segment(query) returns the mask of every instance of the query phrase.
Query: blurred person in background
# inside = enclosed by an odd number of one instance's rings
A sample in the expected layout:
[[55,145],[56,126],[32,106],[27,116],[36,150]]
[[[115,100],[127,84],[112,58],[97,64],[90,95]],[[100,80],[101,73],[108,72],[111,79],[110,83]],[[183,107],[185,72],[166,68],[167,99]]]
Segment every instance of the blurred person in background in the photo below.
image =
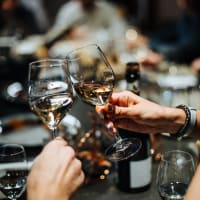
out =
[[[32,11],[28,8],[19,0],[0,0],[0,63],[1,67],[0,72],[0,81],[9,80],[20,80],[18,81],[24,80],[27,76],[27,63],[25,59],[21,59],[17,56],[13,55],[13,51],[16,47],[16,45],[20,44],[23,39],[33,34],[43,33],[43,31],[40,27]],[[18,73],[20,69],[20,73]]]
[[124,15],[129,23],[134,26],[138,28],[141,32],[149,31],[150,27],[151,29],[153,24],[152,21],[154,20],[153,17],[153,13],[155,13],[155,8],[154,10],[155,4],[155,0],[150,0],[152,1],[146,0],[108,0],[106,1],[112,2],[116,4],[121,8],[124,13]]
[[145,64],[149,64],[156,65],[160,63],[163,59],[174,62],[179,63],[190,64],[193,60],[195,58],[200,55],[200,36],[199,38],[200,32],[200,0],[176,0],[181,13],[179,17],[175,22],[171,24],[166,26],[160,30],[149,35],[149,40],[148,45],[150,49],[146,57],[141,61]]
[[20,38],[24,38],[26,36],[37,33],[41,33],[42,31],[38,25],[38,24],[31,10],[25,7],[20,0],[0,0],[0,28],[0,35],[3,36],[15,36]]
[[92,39],[92,37],[101,37],[106,40],[111,40],[115,38],[121,37],[125,33],[126,23],[122,16],[118,13],[115,6],[103,0],[99,1],[95,0],[71,0],[62,5],[57,14],[54,24],[47,34],[50,35],[58,30],[63,29],[68,30],[66,29],[71,29],[71,36],[73,39],[88,38]]
[[45,6],[43,1],[45,0],[20,0],[24,6],[32,12],[36,22],[39,29],[42,33],[46,32],[50,26],[50,22],[47,15],[47,11],[45,7],[43,6]]
[[35,159],[32,167],[27,179],[27,200],[69,200],[79,187],[80,187],[84,180],[84,174],[82,170],[82,165],[80,161],[75,157],[75,153],[73,149],[69,146],[65,140],[59,137],[58,137],[47,144],[39,155]]

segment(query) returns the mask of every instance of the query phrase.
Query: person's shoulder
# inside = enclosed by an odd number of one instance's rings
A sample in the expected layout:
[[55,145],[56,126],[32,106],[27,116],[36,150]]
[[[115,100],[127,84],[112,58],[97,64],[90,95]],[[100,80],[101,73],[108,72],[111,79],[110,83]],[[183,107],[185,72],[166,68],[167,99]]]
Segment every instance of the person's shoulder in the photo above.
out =
[[109,9],[113,9],[114,7],[114,5],[112,3],[102,0],[98,1],[96,1],[96,5],[102,7]]
[[80,7],[81,7],[79,2],[77,1],[71,1],[67,2],[61,6],[60,11],[66,11],[64,12],[69,11],[71,11],[74,10],[72,11],[80,9]]
[[115,6],[109,2],[102,0],[98,1],[96,1],[96,4],[99,9],[104,10],[104,13],[106,11],[111,12],[115,11]]

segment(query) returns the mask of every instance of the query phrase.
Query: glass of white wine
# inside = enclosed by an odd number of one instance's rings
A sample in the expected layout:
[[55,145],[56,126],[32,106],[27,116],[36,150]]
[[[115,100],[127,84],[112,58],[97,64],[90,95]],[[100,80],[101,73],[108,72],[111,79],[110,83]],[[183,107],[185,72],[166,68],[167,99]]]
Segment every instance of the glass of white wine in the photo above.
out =
[[191,180],[193,176],[195,171],[195,167],[194,162],[192,155],[187,152],[186,152],[179,150],[174,150],[166,152],[162,156],[161,161],[158,169],[157,178],[157,186],[160,197],[164,200],[183,200]]
[[57,127],[60,122],[64,117],[71,107],[73,103],[73,90],[72,86],[71,81],[67,73],[68,72],[67,67],[66,61],[62,59],[46,59],[44,60],[40,60],[30,63],[29,68],[29,81],[28,85],[29,103],[30,107],[35,114],[42,120],[44,124],[46,124],[51,131],[52,135],[52,140],[57,134]]
[[[78,96],[85,102],[95,106],[98,105],[105,105],[112,93],[114,87],[115,77],[114,73],[111,66],[102,50],[98,45],[94,44],[90,44],[74,50],[68,53],[66,57],[69,72],[72,83]],[[106,151],[106,156],[111,160],[117,160],[117,161],[126,159],[133,155],[137,153],[141,146],[141,141],[136,138],[130,138],[122,139],[119,134],[116,128],[114,127],[109,130],[113,130],[113,134],[115,138],[116,142],[109,147]],[[107,122],[107,126],[110,126],[112,122]]]
[[8,199],[15,200],[19,198],[25,190],[26,180],[28,172],[27,167],[27,163],[26,154],[23,146],[18,144],[7,144],[0,146],[0,190]]

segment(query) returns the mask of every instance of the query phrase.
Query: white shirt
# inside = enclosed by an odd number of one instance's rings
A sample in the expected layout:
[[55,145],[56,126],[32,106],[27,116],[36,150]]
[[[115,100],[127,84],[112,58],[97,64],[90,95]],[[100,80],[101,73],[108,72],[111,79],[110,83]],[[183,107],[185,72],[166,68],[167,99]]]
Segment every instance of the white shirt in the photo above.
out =
[[117,13],[115,7],[110,4],[104,1],[96,1],[95,3],[96,7],[93,11],[89,13],[83,10],[79,1],[70,1],[63,5],[59,11],[55,22],[54,28],[63,26],[65,27],[69,27],[72,25],[77,24],[86,25],[91,31],[104,30],[108,31],[111,37],[114,37],[124,33],[125,31],[126,24],[122,17]]

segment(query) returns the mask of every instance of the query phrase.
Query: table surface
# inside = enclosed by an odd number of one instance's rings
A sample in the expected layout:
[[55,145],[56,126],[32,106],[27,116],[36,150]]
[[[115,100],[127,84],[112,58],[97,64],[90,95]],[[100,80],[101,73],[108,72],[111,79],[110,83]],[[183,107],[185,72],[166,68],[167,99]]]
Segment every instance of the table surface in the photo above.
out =
[[[102,181],[96,181],[96,182],[89,185],[83,186],[75,195],[73,199],[74,200],[80,200],[84,199],[91,200],[101,200],[108,200],[112,199],[119,200],[137,199],[148,200],[159,200],[160,198],[157,191],[156,182],[157,171],[159,163],[159,161],[155,159],[154,155],[152,161],[152,181],[151,186],[147,191],[139,193],[127,193],[119,190],[116,185],[117,174],[114,172],[108,176],[106,180]],[[174,149],[178,149],[186,151],[191,153],[196,161],[197,159],[198,149],[194,140],[192,139],[186,139],[183,141],[179,142],[165,136],[160,135],[155,137],[155,142],[153,145],[155,149],[155,154],[161,153]]]
[[159,199],[156,188],[156,184],[155,182],[156,178],[157,164],[153,164],[152,173],[152,182],[151,186],[147,191],[139,193],[126,193],[122,191],[119,190],[116,185],[116,180],[115,175],[111,174],[107,179],[103,181],[99,181],[90,185],[83,186],[75,195],[73,199],[74,200],[80,200],[84,199],[91,200],[99,200],[97,199],[106,200],[114,199],[117,200],[139,199],[146,200],[154,200]]
[[[119,190],[116,185],[116,175],[114,171],[108,176],[106,180],[103,181],[97,180],[88,185],[85,185],[80,188],[74,196],[72,200],[80,200],[84,199],[91,200],[97,200],[99,199],[104,200],[108,200],[112,199],[119,200],[133,199],[152,200],[160,199],[157,192],[156,183],[156,175],[159,162],[153,159],[152,172],[152,182],[151,187],[147,191],[139,193],[126,193]],[[152,148],[154,148],[156,153],[162,152],[174,149],[179,149],[187,151],[191,153],[196,158],[198,153],[198,149],[196,145],[194,140],[190,139],[187,139],[183,141],[179,142],[164,136],[159,135],[154,138],[155,140],[153,144]],[[82,125],[84,130],[88,130],[91,126],[89,118],[86,113],[90,110],[94,109],[94,108],[81,102],[78,100],[76,100],[72,109],[70,113],[79,119]],[[9,107],[9,106],[6,107],[7,104],[3,104],[4,106],[1,110],[1,116],[5,116],[15,111],[15,113],[21,113],[30,109],[26,108],[22,107],[22,108],[18,105],[14,107],[14,106]],[[33,149],[34,153],[39,153],[40,149]],[[19,199],[25,199],[25,195]]]

